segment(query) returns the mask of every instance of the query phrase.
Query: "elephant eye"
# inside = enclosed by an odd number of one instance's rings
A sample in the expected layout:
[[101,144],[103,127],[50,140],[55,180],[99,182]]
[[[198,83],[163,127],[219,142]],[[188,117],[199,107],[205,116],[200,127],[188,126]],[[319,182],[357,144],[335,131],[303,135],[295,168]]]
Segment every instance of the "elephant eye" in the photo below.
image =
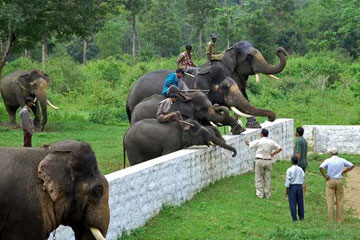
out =
[[98,186],[94,186],[91,191],[91,195],[95,198],[97,199],[101,198],[101,197],[103,194],[103,187],[100,185],[96,185]]

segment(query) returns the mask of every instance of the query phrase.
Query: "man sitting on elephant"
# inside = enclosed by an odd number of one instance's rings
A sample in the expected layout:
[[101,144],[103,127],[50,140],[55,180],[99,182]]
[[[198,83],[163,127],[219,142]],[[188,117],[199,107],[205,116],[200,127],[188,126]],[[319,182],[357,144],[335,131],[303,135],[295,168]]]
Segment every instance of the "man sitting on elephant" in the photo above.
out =
[[177,69],[175,73],[170,73],[167,77],[164,82],[162,93],[165,97],[168,97],[169,92],[168,91],[169,87],[174,86],[175,86],[181,90],[187,90],[189,89],[185,83],[182,79],[182,78],[184,74],[184,70],[180,68],[178,69]]
[[168,98],[165,99],[160,102],[158,108],[156,115],[157,119],[160,123],[163,123],[168,122],[172,120],[176,120],[180,127],[184,130],[188,130],[189,128],[189,126],[185,126],[183,127],[180,121],[183,121],[182,115],[181,115],[180,111],[176,111],[170,112],[171,105],[175,102],[176,102],[178,97],[176,93],[170,93]]
[[217,38],[215,33],[214,32],[211,36],[211,41],[207,43],[206,52],[208,61],[210,62],[213,61],[221,61],[222,57],[223,57],[223,53],[217,53],[216,50],[216,40]]
[[191,53],[192,49],[192,46],[190,45],[186,45],[185,49],[187,50],[180,54],[176,61],[177,66],[182,69],[187,73],[194,75],[197,75],[198,70],[199,70],[193,62]]

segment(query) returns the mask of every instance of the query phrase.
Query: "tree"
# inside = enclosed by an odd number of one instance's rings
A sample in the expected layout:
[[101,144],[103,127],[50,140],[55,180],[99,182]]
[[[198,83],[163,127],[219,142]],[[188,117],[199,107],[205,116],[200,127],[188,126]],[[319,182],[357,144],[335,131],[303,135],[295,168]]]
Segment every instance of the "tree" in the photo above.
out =
[[215,0],[199,0],[195,1],[191,0],[185,0],[185,7],[187,14],[188,12],[189,17],[187,20],[190,24],[195,26],[196,27],[196,31],[198,34],[198,40],[199,44],[198,53],[198,58],[202,58],[202,49],[203,35],[204,27],[207,22],[209,19],[210,15],[210,11],[215,8],[217,1]]
[[137,39],[136,20],[136,16],[145,9],[148,8],[151,1],[147,0],[120,0],[120,4],[121,2],[125,8],[129,13],[128,21],[130,22],[132,29],[132,50],[133,58],[136,58],[136,49]]
[[151,8],[143,18],[143,38],[145,43],[152,45],[157,54],[163,57],[178,54],[179,49],[182,44],[179,40],[180,38],[180,30],[175,20],[174,10],[174,6],[172,6],[170,1],[158,0],[154,0]]

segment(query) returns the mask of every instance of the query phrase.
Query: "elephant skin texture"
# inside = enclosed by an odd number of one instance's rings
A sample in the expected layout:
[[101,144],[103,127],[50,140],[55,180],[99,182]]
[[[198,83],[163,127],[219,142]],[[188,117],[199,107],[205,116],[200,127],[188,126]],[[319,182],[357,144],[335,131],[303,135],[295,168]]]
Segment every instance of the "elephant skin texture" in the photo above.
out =
[[71,140],[67,140],[38,148],[16,148],[4,147],[0,148],[0,170],[1,174],[0,189],[0,240],[22,240],[29,239],[44,240],[48,238],[50,233],[60,225],[70,226],[74,230],[76,240],[87,240],[95,239],[91,232],[90,228],[96,228],[105,236],[107,232],[110,218],[109,205],[109,186],[107,180],[99,171],[95,155],[89,144]]
[[[8,75],[1,80],[0,86],[2,98],[9,116],[10,120],[10,124],[15,125],[16,123],[16,112],[19,107],[25,107],[25,99],[28,97],[33,97],[36,102],[32,109],[35,117],[34,120],[34,124],[37,129],[43,130],[47,122],[47,106],[48,102],[47,95],[47,88],[50,84],[50,79],[48,75],[39,70],[26,71],[22,70],[19,70]],[[40,105],[41,107],[41,114],[40,111]],[[42,114],[42,120],[40,119]]]
[[[186,96],[191,100],[183,101],[181,97],[171,106],[171,111],[180,111],[184,118],[191,118],[196,120],[203,125],[210,125],[210,121],[211,122],[218,125],[230,125],[233,129],[232,134],[239,134],[245,130],[241,127],[235,119],[229,115],[229,110],[225,107],[216,105],[212,105],[211,101],[208,99],[207,95],[201,92],[187,93]],[[138,104],[135,107],[132,113],[131,124],[132,124],[143,119],[155,119],[158,105],[165,97],[162,95],[156,94],[152,96],[147,98],[146,98]]]
[[130,165],[134,165],[181,149],[195,145],[206,145],[208,146],[212,143],[220,146],[233,152],[234,157],[236,154],[236,149],[226,144],[221,135],[216,128],[207,128],[200,125],[196,120],[191,119],[185,120],[194,125],[188,130],[182,131],[182,130],[175,121],[173,121],[166,123],[160,123],[155,119],[146,119],[139,121],[132,125],[125,134],[123,140],[126,153],[127,152]]
[[[254,116],[266,116],[271,122],[276,118],[276,114],[269,110],[256,108],[250,104],[246,91],[246,83],[249,76],[260,73],[270,75],[279,73],[286,67],[286,51],[282,48],[277,48],[276,55],[280,58],[280,63],[275,66],[268,64],[260,52],[252,44],[247,41],[241,41],[225,51],[222,61],[215,61],[210,65],[207,63],[203,65],[199,75],[195,79],[189,76],[185,76],[184,80],[190,89],[194,88],[196,89],[209,90],[209,99],[213,104],[217,103],[224,106],[237,108],[243,113]],[[161,94],[161,92],[164,80],[171,71],[169,70],[161,70],[153,72],[147,73],[137,81],[128,96],[127,103],[127,113],[130,121],[132,112],[134,108],[141,100],[154,94]]]

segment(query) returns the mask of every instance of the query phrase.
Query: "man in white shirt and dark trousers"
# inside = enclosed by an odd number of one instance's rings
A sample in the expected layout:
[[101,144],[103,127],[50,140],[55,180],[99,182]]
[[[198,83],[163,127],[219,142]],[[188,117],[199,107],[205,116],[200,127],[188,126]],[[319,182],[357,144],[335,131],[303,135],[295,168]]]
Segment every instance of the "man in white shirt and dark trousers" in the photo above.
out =
[[[327,182],[326,185],[326,191],[328,210],[328,221],[334,221],[334,195],[336,198],[336,216],[337,222],[341,223],[344,221],[343,214],[343,204],[344,194],[343,181],[342,181],[344,174],[350,171],[354,168],[354,165],[350,162],[342,158],[338,157],[338,149],[334,147],[329,149],[330,158],[326,159],[320,166],[320,171]],[[328,172],[326,174],[324,169]],[[348,167],[345,170],[344,167]]]
[[260,133],[261,138],[256,140],[249,143],[249,141],[245,140],[246,145],[247,145],[251,148],[256,148],[255,174],[255,181],[256,193],[257,197],[262,198],[271,199],[271,181],[272,161],[273,157],[277,154],[282,151],[281,146],[274,141],[268,138],[268,134],[269,134],[268,130],[264,128]]
[[286,196],[288,196],[290,210],[293,222],[297,221],[296,206],[298,209],[298,213],[300,220],[304,220],[304,210],[303,193],[303,189],[302,187],[304,183],[304,180],[305,174],[301,167],[298,166],[298,157],[294,155],[291,159],[292,165],[291,167],[287,169],[286,174],[286,184],[285,182],[286,190]]

